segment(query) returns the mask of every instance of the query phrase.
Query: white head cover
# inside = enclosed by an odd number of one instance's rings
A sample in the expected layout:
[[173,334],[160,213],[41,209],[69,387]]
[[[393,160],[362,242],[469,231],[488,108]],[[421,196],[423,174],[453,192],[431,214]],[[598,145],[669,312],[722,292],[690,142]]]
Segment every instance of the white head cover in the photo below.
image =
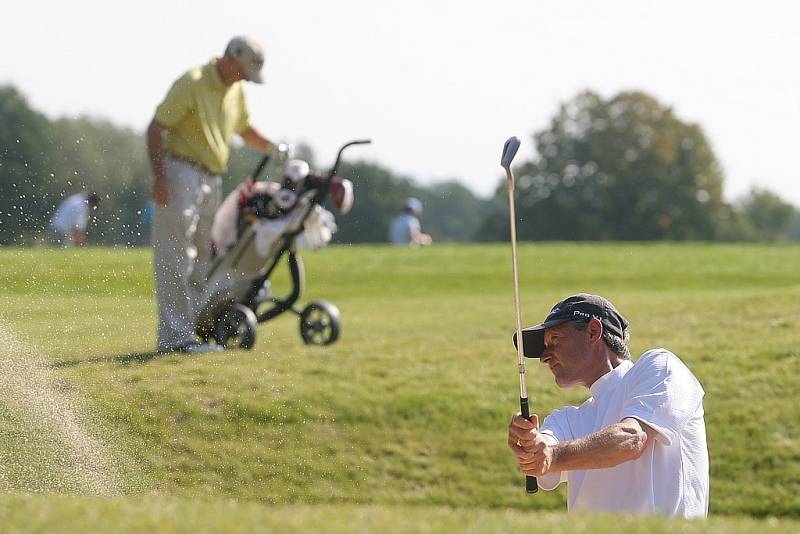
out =
[[422,214],[423,208],[422,203],[418,198],[411,197],[406,200],[405,208],[410,210],[418,216]]
[[283,176],[296,184],[300,182],[306,178],[310,171],[309,165],[306,161],[294,159],[296,160],[290,160],[286,165],[284,169]]
[[354,198],[352,181],[338,177],[331,178],[331,184],[330,195],[339,213],[344,214],[348,213],[352,207]]

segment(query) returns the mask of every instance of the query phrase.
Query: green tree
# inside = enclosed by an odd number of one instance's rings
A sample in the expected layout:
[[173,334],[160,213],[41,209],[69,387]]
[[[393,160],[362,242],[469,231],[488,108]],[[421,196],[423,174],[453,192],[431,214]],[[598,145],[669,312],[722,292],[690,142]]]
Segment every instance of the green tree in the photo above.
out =
[[77,191],[84,190],[97,192],[101,199],[99,207],[93,214],[93,220],[88,229],[88,235],[91,242],[103,244],[121,244],[130,246],[138,244],[144,239],[141,233],[147,231],[142,225],[141,215],[149,199],[151,174],[143,135],[132,130],[118,127],[106,121],[82,117],[75,119],[60,119],[52,123],[53,138],[49,161],[51,186],[56,187],[57,201]]
[[4,86],[0,88],[0,244],[8,244],[24,242],[37,230],[44,228],[44,217],[48,204],[43,198],[49,192],[49,188],[42,188],[46,183],[45,177],[47,173],[50,142],[50,134],[47,118],[30,108],[25,98],[14,87]]
[[336,218],[339,231],[335,236],[336,242],[386,242],[391,221],[400,213],[408,197],[417,197],[423,202],[424,210],[421,220],[424,231],[431,234],[434,241],[466,241],[472,238],[481,219],[488,211],[488,202],[477,197],[467,188],[455,181],[450,181],[428,186],[420,186],[408,177],[397,176],[387,169],[370,162],[343,163],[339,175],[353,180],[355,203],[350,214]]
[[76,192],[85,190],[94,191],[101,197],[100,207],[94,214],[88,231],[90,242],[108,244],[136,244],[142,241],[141,213],[148,199],[150,174],[142,135],[129,129],[119,128],[105,121],[86,118],[51,120],[30,108],[23,96],[13,87],[2,87],[0,91],[0,244],[29,243],[46,232],[51,214],[64,198]]
[[419,188],[414,194],[423,202],[424,212],[422,216],[423,230],[431,235],[435,242],[444,241],[471,241],[474,236],[481,221],[488,215],[490,203],[486,200],[476,197],[472,191],[456,180],[452,180]]
[[349,163],[345,162],[340,166],[339,175],[352,181],[354,185],[354,204],[350,213],[337,218],[338,232],[334,237],[337,242],[351,243],[372,242],[386,242],[390,221],[399,211],[407,197],[412,196],[417,190],[409,178],[396,176],[389,170],[376,164],[364,162]]
[[787,234],[789,239],[795,241],[800,241],[800,209],[796,209],[791,221],[789,227]]
[[[143,134],[113,125],[107,121],[86,117],[51,120],[30,108],[22,95],[13,87],[1,87],[0,92],[0,244],[29,243],[46,231],[51,213],[64,198],[78,191],[95,191],[102,199],[87,230],[90,243],[133,246],[145,243],[149,229],[144,224],[142,215],[150,198],[151,172]],[[454,181],[423,187],[376,164],[344,162],[339,174],[353,179],[356,201],[352,213],[337,219],[341,231],[335,236],[338,242],[385,242],[390,222],[410,195],[420,198],[425,206],[423,227],[438,241],[467,240],[474,234],[477,224],[487,211],[487,202],[474,196],[470,190]],[[234,148],[223,188],[227,193],[251,173],[261,159],[261,154],[237,144]],[[335,155],[315,166],[314,153],[308,145],[301,142],[296,145],[296,157],[307,160],[316,172],[327,172]],[[260,179],[280,179],[280,171],[271,164]]]
[[[561,106],[548,128],[533,136],[539,157],[516,168],[520,238],[541,240],[570,239],[590,240],[715,239],[721,212],[725,206],[721,198],[723,177],[720,167],[700,126],[682,121],[667,107],[642,92],[624,92],[607,101],[592,92],[584,92]],[[498,188],[494,212],[479,229],[478,236],[483,239],[495,239],[508,236],[505,185]]]
[[776,194],[765,189],[753,188],[747,195],[738,202],[738,207],[741,212],[749,221],[755,230],[757,238],[770,240],[785,239],[790,237],[789,232],[794,219],[798,215],[794,206],[784,201]]

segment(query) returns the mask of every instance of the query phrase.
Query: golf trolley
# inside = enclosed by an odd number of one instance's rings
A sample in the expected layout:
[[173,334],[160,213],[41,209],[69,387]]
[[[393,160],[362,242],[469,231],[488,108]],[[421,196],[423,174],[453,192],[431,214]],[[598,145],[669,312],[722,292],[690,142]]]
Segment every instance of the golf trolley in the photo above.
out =
[[[340,313],[336,306],[326,301],[318,300],[301,307],[296,304],[304,289],[304,268],[299,252],[298,239],[304,231],[306,222],[329,196],[343,213],[342,204],[352,203],[352,183],[337,176],[343,151],[352,145],[367,144],[371,140],[354,140],[345,144],[339,149],[334,165],[328,174],[320,176],[309,175],[297,195],[297,203],[289,215],[291,221],[271,246],[266,257],[256,251],[257,236],[254,222],[264,215],[267,201],[257,195],[250,199],[245,207],[248,216],[238,218],[238,238],[226,253],[214,259],[207,274],[203,303],[197,317],[196,334],[205,341],[214,340],[217,345],[227,348],[251,349],[255,343],[258,324],[269,321],[286,312],[291,312],[299,316],[300,336],[306,344],[327,345],[336,341],[340,331]],[[272,294],[269,278],[284,257],[287,258],[292,288],[286,297],[278,297]],[[269,160],[269,156],[264,156],[252,175],[254,183]]]

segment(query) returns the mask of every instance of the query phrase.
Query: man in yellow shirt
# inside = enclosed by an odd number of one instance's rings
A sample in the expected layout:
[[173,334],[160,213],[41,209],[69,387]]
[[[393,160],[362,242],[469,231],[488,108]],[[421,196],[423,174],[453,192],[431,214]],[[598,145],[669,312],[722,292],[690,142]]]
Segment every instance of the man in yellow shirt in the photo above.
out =
[[251,125],[244,93],[244,80],[262,84],[263,51],[257,43],[247,37],[233,37],[221,58],[213,58],[204,66],[191,69],[175,81],[164,100],[158,107],[147,132],[147,143],[154,177],[152,194],[155,205],[152,234],[156,291],[159,315],[157,349],[162,352],[181,351],[195,353],[221,350],[215,346],[198,342],[194,334],[195,315],[202,289],[201,285],[211,258],[210,231],[214,215],[221,201],[221,174],[225,172],[230,152],[232,135],[237,133],[251,148],[275,154],[276,146]]

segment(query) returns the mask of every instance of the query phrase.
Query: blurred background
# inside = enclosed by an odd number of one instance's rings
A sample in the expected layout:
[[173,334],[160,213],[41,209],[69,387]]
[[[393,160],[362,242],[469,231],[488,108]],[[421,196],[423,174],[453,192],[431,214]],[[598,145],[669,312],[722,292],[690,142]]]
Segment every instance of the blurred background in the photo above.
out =
[[[800,9],[790,2],[739,3],[721,2],[560,2],[555,4],[514,1],[491,7],[484,3],[413,0],[389,7],[357,0],[330,3],[307,0],[269,4],[195,2],[191,8],[151,1],[118,6],[86,0],[63,4],[37,1],[12,3],[5,8],[0,63],[0,244],[29,244],[38,242],[53,210],[64,197],[83,189],[97,191],[103,200],[89,229],[90,243],[131,246],[147,243],[147,204],[151,177],[142,134],[171,83],[189,68],[220,54],[231,35],[248,34],[261,41],[266,49],[265,85],[247,85],[253,123],[273,140],[290,142],[321,171],[331,164],[339,144],[353,137],[371,137],[375,142],[343,171],[355,182],[356,204],[351,217],[341,220],[338,242],[384,242],[390,221],[408,196],[420,197],[426,207],[422,222],[435,241],[493,241],[507,238],[499,154],[504,139],[515,134],[524,140],[517,162],[522,240],[800,240],[800,182],[793,152],[800,111],[800,72],[794,65],[800,37],[793,27]],[[229,190],[252,171],[259,156],[238,145],[225,184]]]

